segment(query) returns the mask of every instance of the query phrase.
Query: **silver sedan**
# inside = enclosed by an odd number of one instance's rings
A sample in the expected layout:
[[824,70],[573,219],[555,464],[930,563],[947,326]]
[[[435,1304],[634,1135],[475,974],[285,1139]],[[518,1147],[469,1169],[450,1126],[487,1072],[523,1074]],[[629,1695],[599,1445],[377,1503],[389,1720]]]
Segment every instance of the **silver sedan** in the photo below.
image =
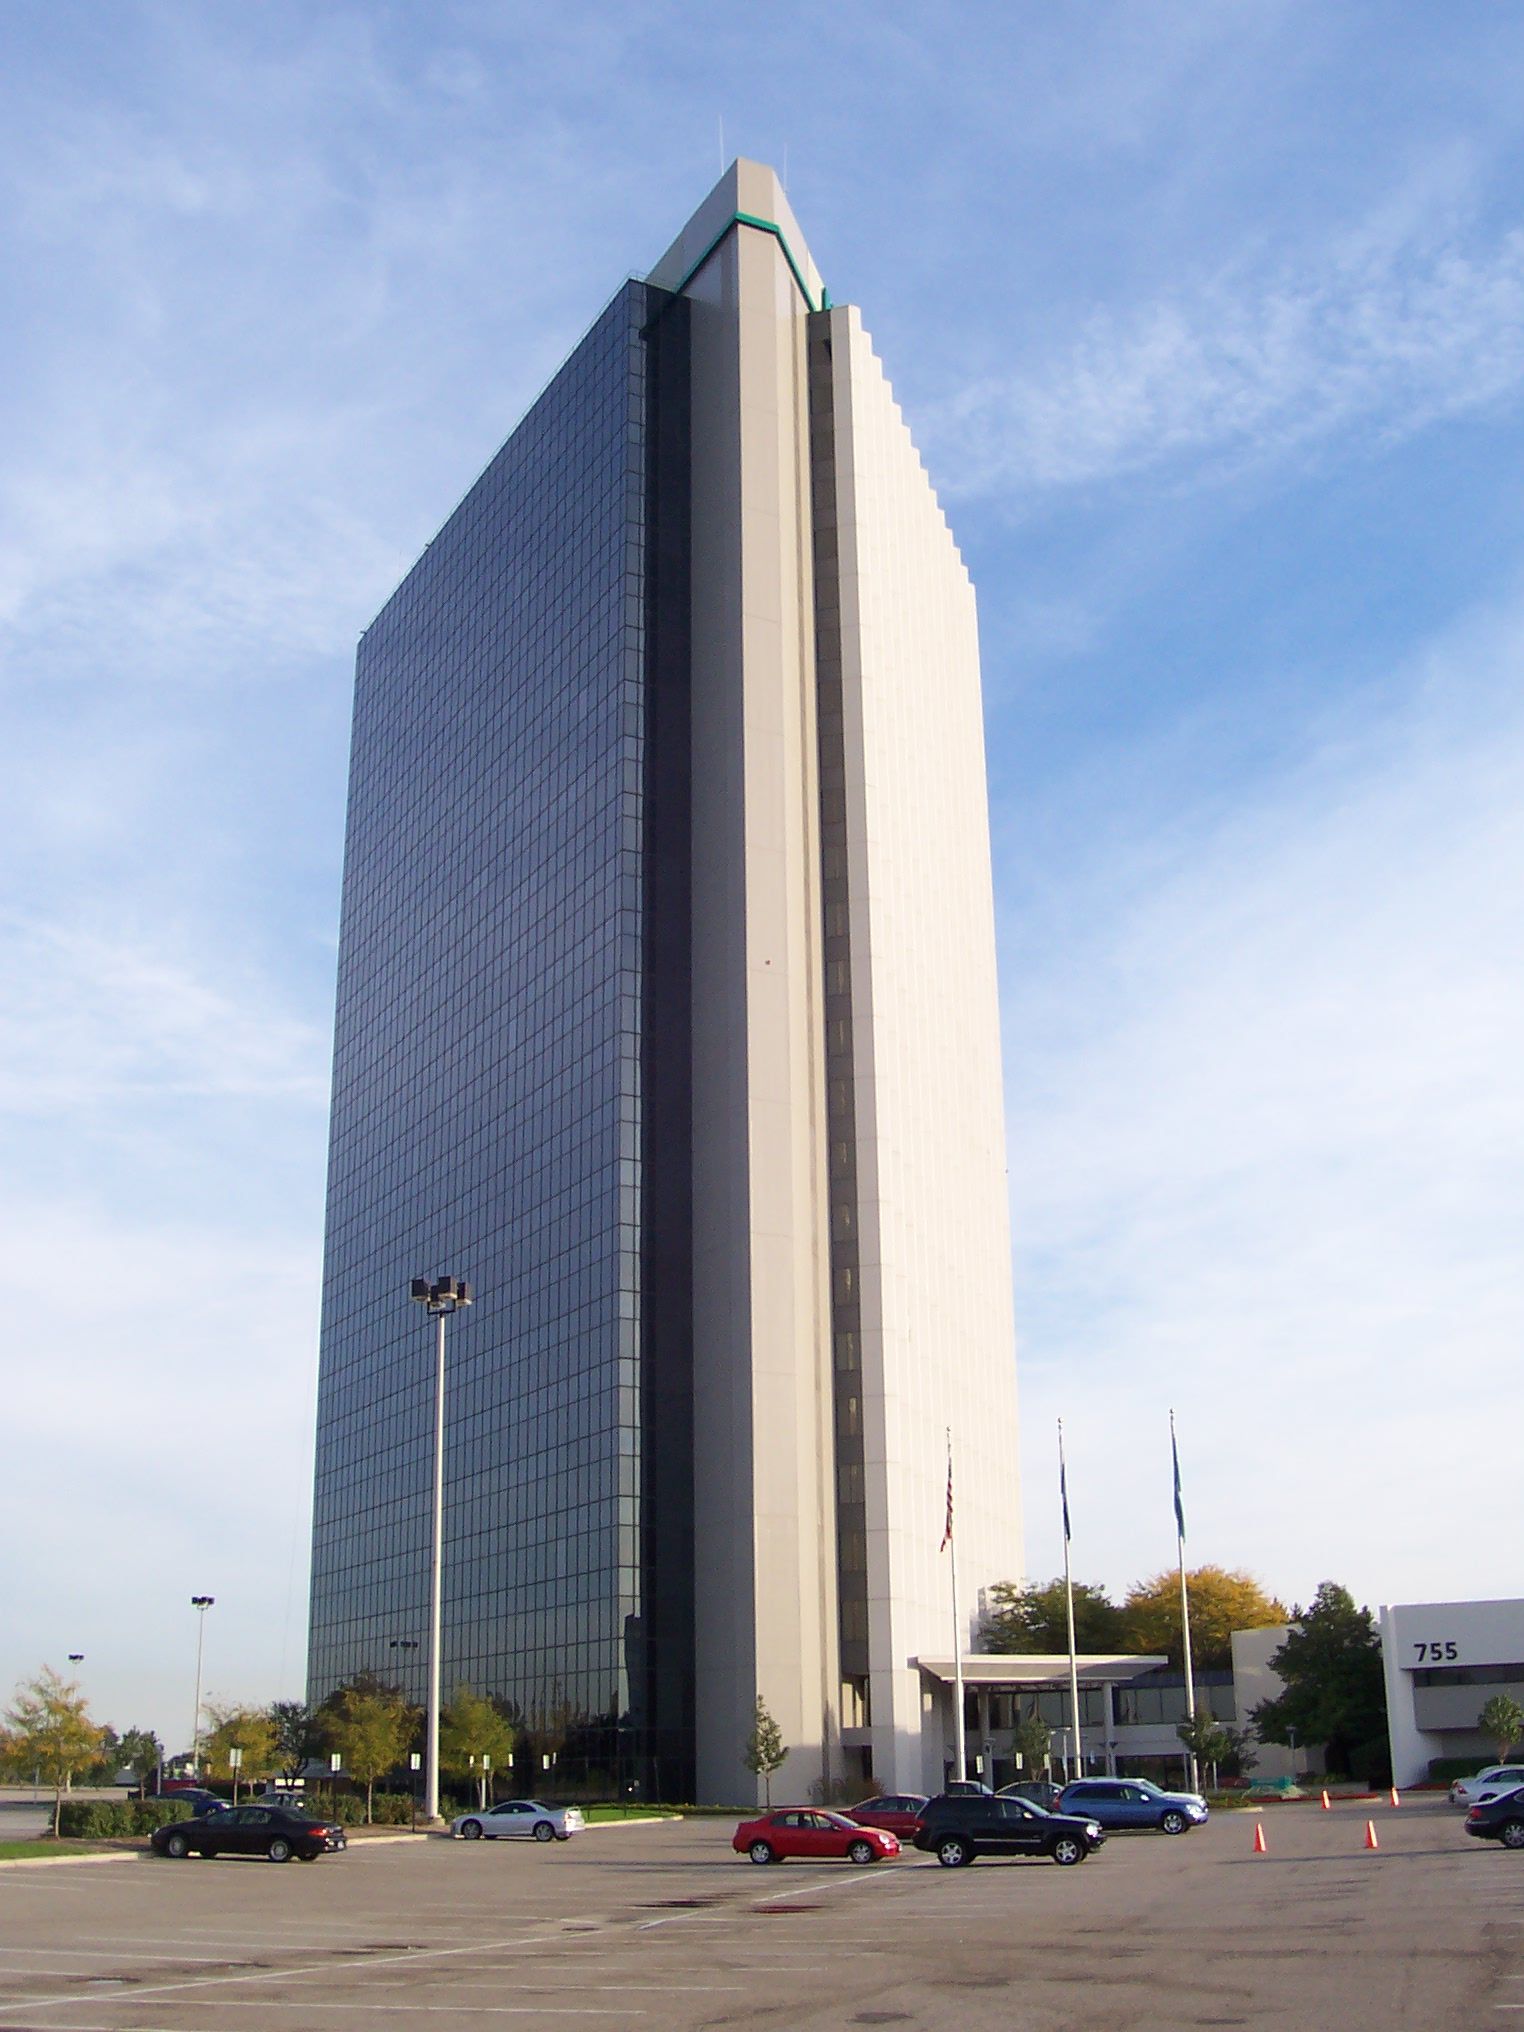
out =
[[566,1840],[585,1827],[584,1816],[578,1808],[549,1805],[533,1800],[518,1799],[501,1802],[484,1811],[469,1812],[456,1817],[450,1824],[450,1834],[468,1840],[521,1837],[539,1841]]

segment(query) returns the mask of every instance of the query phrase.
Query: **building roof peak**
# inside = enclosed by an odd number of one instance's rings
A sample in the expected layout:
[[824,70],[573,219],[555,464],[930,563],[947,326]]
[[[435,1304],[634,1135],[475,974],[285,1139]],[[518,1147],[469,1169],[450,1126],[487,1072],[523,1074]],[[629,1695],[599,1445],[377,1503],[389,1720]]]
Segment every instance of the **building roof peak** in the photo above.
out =
[[776,235],[808,305],[815,310],[829,302],[822,281],[776,171],[769,165],[742,157],[732,162],[646,277],[654,285],[674,291],[683,290],[736,224],[769,230]]

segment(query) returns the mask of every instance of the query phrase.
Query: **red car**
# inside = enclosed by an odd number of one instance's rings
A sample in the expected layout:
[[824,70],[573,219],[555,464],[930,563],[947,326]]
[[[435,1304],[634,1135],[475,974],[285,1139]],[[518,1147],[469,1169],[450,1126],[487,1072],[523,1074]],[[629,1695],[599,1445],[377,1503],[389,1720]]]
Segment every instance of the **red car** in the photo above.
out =
[[760,1865],[791,1857],[814,1860],[843,1859],[863,1866],[899,1854],[901,1844],[895,1835],[880,1828],[861,1825],[841,1814],[816,1808],[791,1807],[776,1810],[738,1825],[731,1846]]
[[863,1825],[882,1829],[905,1841],[913,1838],[917,1821],[927,1802],[927,1795],[879,1795],[845,1810],[847,1817]]

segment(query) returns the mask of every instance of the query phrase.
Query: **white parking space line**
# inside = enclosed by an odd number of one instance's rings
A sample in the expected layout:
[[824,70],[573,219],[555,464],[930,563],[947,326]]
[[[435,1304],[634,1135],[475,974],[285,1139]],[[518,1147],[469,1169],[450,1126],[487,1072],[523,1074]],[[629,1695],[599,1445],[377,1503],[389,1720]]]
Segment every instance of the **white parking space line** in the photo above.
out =
[[144,1961],[155,1962],[169,1960],[185,1963],[205,1963],[215,1966],[225,1965],[225,1956],[187,1954],[177,1949],[159,1953],[104,1947],[85,1949],[69,1949],[61,1947],[43,1947],[0,1946],[0,1955],[34,1957],[45,1955],[75,1960]]
[[[331,2011],[364,2012],[371,2014],[518,2015],[554,2016],[571,2015],[607,2017],[608,2005],[568,2006],[529,2004],[520,2006],[469,2004],[454,2005],[374,2002],[340,2002],[328,1999],[287,2000],[264,1998],[256,2000],[218,1999],[218,2012],[239,2008],[260,2010],[268,2013],[300,2011],[310,2015],[316,2010],[326,2013]],[[643,2008],[633,2006],[626,2015],[648,2015]],[[60,2032],[69,2032],[69,2028],[60,2028]]]

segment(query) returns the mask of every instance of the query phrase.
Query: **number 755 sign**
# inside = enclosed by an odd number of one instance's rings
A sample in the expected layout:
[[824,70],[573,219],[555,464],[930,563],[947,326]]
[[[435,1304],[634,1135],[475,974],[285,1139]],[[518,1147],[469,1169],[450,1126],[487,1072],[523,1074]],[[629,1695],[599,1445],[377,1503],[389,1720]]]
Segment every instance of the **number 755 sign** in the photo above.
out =
[[1412,1647],[1419,1663],[1446,1660],[1452,1661],[1458,1658],[1458,1643],[1454,1640],[1444,1640],[1437,1642],[1415,1642]]

